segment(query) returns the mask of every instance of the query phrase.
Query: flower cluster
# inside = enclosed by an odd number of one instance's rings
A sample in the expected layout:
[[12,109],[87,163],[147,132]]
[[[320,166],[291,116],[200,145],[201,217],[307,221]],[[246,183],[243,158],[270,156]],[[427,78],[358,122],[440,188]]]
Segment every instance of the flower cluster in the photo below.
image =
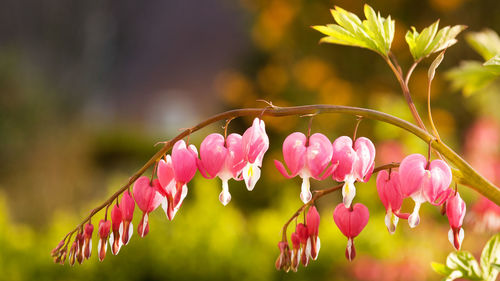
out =
[[[300,198],[309,209],[304,223],[297,223],[295,231],[291,236],[292,248],[290,249],[285,231],[282,241],[278,243],[280,254],[276,262],[276,268],[287,271],[291,269],[296,271],[300,262],[306,267],[311,259],[316,260],[319,250],[319,239],[317,231],[313,231],[319,224],[319,214],[313,205],[315,198],[310,191],[310,178],[324,180],[330,177],[334,180],[341,183],[343,202],[337,205],[333,213],[334,222],[340,230],[348,239],[345,255],[348,260],[354,259],[356,255],[354,240],[367,225],[369,218],[368,208],[360,203],[352,204],[356,191],[354,182],[367,182],[374,171],[375,147],[369,139],[362,137],[354,141],[346,136],[339,137],[332,144],[324,134],[316,133],[309,137],[295,131],[287,137],[283,144],[283,159],[290,172],[288,172],[284,164],[275,159],[275,165],[280,173],[288,179],[299,175],[302,179]],[[378,174],[376,182],[378,194],[386,210],[385,224],[391,234],[395,232],[399,219],[406,219],[412,229],[420,222],[419,212],[420,206],[426,202],[437,206],[442,205],[450,223],[449,240],[456,249],[460,249],[464,236],[462,225],[466,210],[465,203],[458,192],[451,189],[452,173],[447,163],[441,160],[431,160],[419,154],[413,154],[404,158],[396,171],[398,165],[392,166],[387,170],[377,170]],[[411,214],[401,212],[402,203],[405,198],[411,198],[416,204]],[[303,208],[293,216],[298,217]]]
[[[201,143],[199,159],[197,148],[193,145],[188,145],[182,140],[177,141],[173,146],[171,154],[158,161],[156,170],[157,180],[142,175],[135,181],[132,189],[124,192],[120,202],[113,206],[111,213],[111,220],[107,220],[107,208],[105,219],[100,221],[98,230],[99,242],[97,247],[99,260],[102,261],[106,257],[108,239],[113,256],[118,254],[122,246],[128,244],[133,233],[133,223],[134,211],[136,204],[142,212],[142,216],[136,231],[141,238],[149,234],[149,214],[161,205],[168,219],[172,220],[180,208],[188,192],[187,184],[192,180],[197,171],[207,178],[219,177],[222,181],[222,191],[218,199],[223,205],[227,205],[231,199],[228,186],[229,179],[244,180],[248,190],[252,191],[260,177],[260,170],[264,155],[269,147],[269,139],[266,133],[264,122],[256,117],[251,127],[246,130],[242,136],[238,134],[231,134],[226,138],[219,134],[211,134]],[[78,260],[80,264],[91,256],[93,226],[89,221],[83,228],[77,231],[76,236],[67,255],[68,242],[65,237],[52,252],[56,262],[64,263],[68,255],[71,266]]]
[[[450,189],[452,175],[450,167],[442,160],[430,160],[419,154],[412,154],[403,159],[398,171],[394,170],[398,165],[390,165],[389,171],[375,167],[375,145],[366,137],[352,138],[343,135],[332,142],[325,135],[318,133],[308,136],[296,131],[285,138],[283,145],[284,164],[275,159],[275,166],[282,175],[289,179],[298,176],[302,179],[300,198],[304,204],[284,227],[283,238],[278,244],[280,254],[276,262],[276,269],[297,271],[300,264],[306,266],[318,258],[320,247],[319,230],[320,216],[314,204],[316,199],[325,194],[341,188],[343,201],[333,210],[333,219],[342,234],[348,238],[345,255],[348,260],[353,260],[356,255],[354,240],[367,225],[369,218],[368,208],[360,203],[353,203],[356,192],[355,182],[368,182],[373,172],[378,172],[376,183],[379,196],[386,210],[385,223],[390,233],[394,233],[399,219],[407,219],[411,228],[417,226],[420,220],[419,211],[421,204],[428,202],[434,205],[443,205],[450,223],[449,240],[455,248],[459,249],[464,237],[462,226],[466,208],[458,192]],[[157,178],[142,176],[136,179],[131,190],[127,190],[111,209],[111,220],[107,219],[107,207],[105,218],[99,222],[98,231],[99,240],[97,248],[100,262],[106,257],[108,241],[113,255],[118,254],[122,246],[128,244],[134,232],[132,222],[136,205],[143,212],[136,231],[140,237],[146,236],[150,231],[149,214],[161,205],[168,220],[173,220],[188,193],[188,185],[198,171],[207,179],[219,178],[222,182],[222,191],[218,198],[223,205],[230,203],[229,180],[244,180],[248,190],[252,191],[259,179],[263,158],[269,147],[269,141],[263,120],[255,118],[251,127],[241,135],[233,133],[226,137],[215,133],[209,135],[202,141],[199,152],[195,146],[180,140],[175,143],[170,154],[159,160],[155,170]],[[91,256],[93,227],[90,220],[76,231],[76,236],[68,252],[71,236],[60,243],[53,252],[57,262],[64,262],[68,255],[70,264],[81,263]],[[312,196],[310,178],[321,181],[329,178],[341,184],[327,190],[323,190]],[[304,221],[296,223],[295,231],[290,235],[291,247],[289,246],[286,231],[287,225],[304,211]],[[403,198],[412,198],[416,207],[411,214],[401,212]]]
[[291,172],[290,175],[286,170],[283,164],[275,159],[275,164],[280,173],[287,178],[291,178],[298,175],[303,179],[300,197],[304,203],[308,203],[312,197],[309,180],[311,177],[317,180],[322,180],[331,177],[338,182],[344,182],[342,190],[343,202],[346,207],[350,206],[356,193],[356,189],[354,185],[355,181],[365,182],[369,180],[374,168],[375,148],[373,144],[368,138],[362,137],[358,138],[354,143],[350,137],[342,136],[336,139],[332,144],[325,135],[318,133],[308,137],[301,133],[295,132],[288,136],[283,143],[283,154],[284,160]]
[[[399,172],[395,171],[386,172],[381,170],[377,177],[377,188],[380,198],[386,209],[386,214],[385,223],[390,233],[394,233],[399,218],[407,219],[410,227],[414,228],[420,223],[419,211],[421,204],[428,202],[433,205],[438,206],[443,205],[451,227],[449,237],[450,242],[458,251],[464,238],[464,233],[462,225],[466,210],[465,203],[461,198],[458,192],[451,189],[450,186],[452,179],[452,175],[450,167],[443,161],[438,159],[432,161],[419,154],[413,154],[404,158],[399,167]],[[415,204],[414,211],[410,214],[400,213],[403,198],[411,197]]]

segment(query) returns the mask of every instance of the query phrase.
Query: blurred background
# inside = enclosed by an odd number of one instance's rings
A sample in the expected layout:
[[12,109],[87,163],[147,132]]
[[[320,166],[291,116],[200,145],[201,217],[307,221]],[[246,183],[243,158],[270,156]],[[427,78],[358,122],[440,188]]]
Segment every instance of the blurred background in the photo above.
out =
[[[174,137],[181,128],[189,127],[215,113],[234,108],[266,105],[255,100],[264,99],[280,106],[322,103],[368,107],[413,121],[391,71],[380,57],[364,49],[317,44],[322,35],[311,29],[311,25],[333,23],[329,9],[336,5],[362,16],[363,1],[300,0],[110,1],[32,1],[2,0],[0,13],[0,261],[1,280],[255,280],[439,280],[440,276],[431,271],[430,261],[443,261],[452,248],[447,240],[448,222],[436,208],[426,204],[421,213],[421,224],[413,231],[401,220],[396,235],[389,235],[384,224],[385,211],[377,196],[374,181],[358,185],[358,200],[369,207],[371,219],[367,227],[356,240],[357,256],[355,262],[348,263],[344,256],[346,240],[333,223],[332,212],[342,196],[338,193],[321,200],[318,205],[322,218],[320,227],[321,249],[319,259],[297,273],[278,272],[274,267],[281,227],[300,205],[298,179],[286,180],[275,169],[272,159],[282,159],[281,144],[288,133],[307,130],[308,119],[296,117],[265,119],[272,146],[264,159],[263,174],[253,193],[247,192],[241,182],[230,182],[232,201],[226,208],[219,203],[220,182],[196,176],[189,186],[189,195],[174,221],[168,221],[161,209],[151,214],[151,232],[142,240],[135,233],[131,242],[116,257],[109,253],[103,263],[98,262],[95,251],[91,260],[74,267],[54,265],[49,251],[92,209],[120,187],[158,148],[153,144]],[[500,122],[498,82],[468,97],[453,89],[443,73],[465,60],[482,60],[459,35],[459,42],[448,50],[433,85],[433,115],[442,139],[463,154],[491,180],[500,183]],[[442,25],[466,24],[471,32],[488,27],[500,33],[499,1],[445,0],[406,1],[398,0],[367,1],[384,16],[390,14],[396,21],[396,33],[392,48],[404,70],[413,62],[403,36],[412,24],[419,30],[440,18]],[[500,230],[500,210],[465,187],[459,187],[470,211],[466,218],[464,249],[478,255],[490,235]],[[407,154],[426,151],[426,144],[415,137],[385,124],[364,120],[357,134],[372,138],[377,146],[377,165],[400,160]],[[314,118],[311,131],[325,133],[332,141],[340,135],[352,135],[356,120],[353,116],[327,115]],[[417,107],[425,113],[428,58],[416,69],[410,87]],[[191,136],[190,142],[197,145],[211,132],[223,132],[220,122]],[[232,121],[228,131],[241,133],[252,122],[248,117]],[[314,189],[333,185],[331,180],[313,183]],[[405,201],[404,210],[412,210],[413,204]],[[103,217],[98,213],[94,223]]]

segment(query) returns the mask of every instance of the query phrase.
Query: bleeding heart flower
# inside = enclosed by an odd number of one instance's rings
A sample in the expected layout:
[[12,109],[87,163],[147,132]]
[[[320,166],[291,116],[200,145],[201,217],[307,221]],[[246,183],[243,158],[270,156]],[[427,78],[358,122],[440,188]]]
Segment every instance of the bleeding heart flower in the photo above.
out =
[[122,241],[121,236],[123,231],[122,227],[123,219],[122,213],[119,206],[115,205],[112,210],[111,212],[112,228],[112,232],[109,239],[110,243],[111,251],[113,255],[117,255],[122,245]]
[[91,223],[87,223],[84,228],[84,235],[83,233],[84,238],[84,242],[83,246],[84,252],[83,250],[84,257],[85,259],[89,259],[91,255],[92,245],[92,235],[94,227],[93,226]]
[[287,241],[281,241],[278,243],[278,247],[280,250],[280,254],[278,258],[275,263],[275,266],[277,270],[283,270],[286,272],[288,272],[290,268],[291,264],[291,254],[288,243]]
[[309,178],[312,177],[318,180],[322,180],[329,176],[336,166],[332,166],[327,169],[333,154],[333,149],[329,139],[322,134],[318,133],[312,135],[308,140],[304,133],[296,132],[289,135],[285,140],[283,144],[283,154],[285,162],[292,174],[289,174],[283,164],[277,160],[274,161],[276,167],[282,175],[288,178],[292,178],[298,175],[303,179],[300,197],[305,204],[310,201],[312,197]]
[[356,189],[354,185],[354,181],[367,182],[371,176],[374,168],[375,148],[372,142],[367,138],[363,137],[357,138],[353,146],[353,142],[351,138],[346,136],[342,136],[333,141],[333,151],[332,162],[336,167],[332,174],[333,179],[339,182],[346,182],[342,188],[343,202],[346,207],[350,206],[356,193]]
[[159,161],[158,165],[157,174],[160,184],[157,191],[167,199],[162,201],[162,206],[169,220],[172,220],[182,204],[182,203],[188,192],[187,184],[194,176],[197,170],[197,151],[195,145],[190,145],[187,148],[184,141],[180,139],[174,146],[172,150],[172,156],[168,155],[163,159]]
[[230,202],[231,198],[228,187],[228,181],[231,179],[239,180],[239,175],[246,164],[244,158],[242,144],[242,136],[238,134],[230,134],[225,141],[222,135],[213,133],[206,137],[203,141],[200,147],[200,159],[198,162],[198,169],[205,178],[213,178],[217,175],[222,181],[222,191],[219,196],[220,202],[225,206]]
[[319,229],[320,217],[315,206],[311,206],[308,211],[306,217],[306,221],[308,232],[308,238],[306,248],[306,255],[307,253],[311,259],[316,260],[318,256],[320,248]]
[[83,248],[84,242],[84,236],[82,233],[78,233],[76,236],[75,241],[77,243],[76,254],[76,258],[79,264],[83,264],[82,263],[84,259],[84,255],[83,251],[84,247]]
[[123,245],[127,245],[133,233],[133,227],[132,220],[135,207],[135,203],[129,191],[125,191],[122,197],[120,204],[120,210],[122,214],[122,222],[120,226],[120,232],[122,240]]
[[[78,250],[78,241],[76,238],[74,242],[73,242],[69,252],[69,263],[72,267],[75,264],[77,252]],[[78,234],[77,237],[78,239]]]
[[98,248],[97,246],[99,259],[101,262],[105,258],[107,250],[107,240],[110,233],[111,225],[111,221],[105,220],[101,220],[99,223],[98,233],[100,238],[98,244]]
[[466,204],[461,198],[458,192],[449,197],[446,203],[446,212],[449,222],[451,228],[448,234],[448,237],[451,244],[458,250],[460,249],[462,242],[464,238],[464,231],[462,227],[463,222],[466,211]]
[[158,178],[152,181],[146,176],[142,176],[136,180],[133,187],[133,192],[135,200],[139,208],[142,210],[143,214],[142,218],[138,226],[138,233],[140,237],[144,237],[149,231],[148,214],[156,209],[160,204],[164,200],[161,194],[156,191],[161,188]]
[[360,203],[355,203],[352,208],[346,208],[344,204],[339,204],[335,209],[333,215],[334,220],[336,224],[341,231],[348,239],[348,241],[345,254],[347,259],[351,261],[355,258],[356,254],[353,239],[360,234],[368,222],[369,216],[369,212],[366,206]]
[[380,198],[386,210],[385,223],[389,232],[392,234],[395,232],[398,222],[399,218],[407,219],[410,214],[404,214],[400,213],[401,206],[403,201],[403,197],[401,191],[401,185],[399,175],[397,171],[393,171],[389,174],[386,170],[381,170],[378,174],[376,182],[377,190]]
[[408,219],[409,225],[413,228],[419,224],[419,213],[420,205],[427,201],[434,205],[441,205],[448,197],[452,190],[448,188],[451,183],[452,176],[450,167],[443,160],[434,160],[430,162],[422,154],[413,154],[404,158],[399,168],[399,172],[401,184],[402,195],[405,197],[411,196],[415,203],[415,207],[413,212]]
[[303,266],[307,266],[309,264],[309,260],[310,256],[306,249],[307,247],[307,243],[309,236],[309,232],[307,226],[302,223],[298,223],[296,227],[296,232],[300,241],[301,246],[300,257],[301,262]]
[[295,232],[291,234],[291,239],[293,248],[291,254],[291,269],[295,272],[297,272],[298,267],[300,263],[301,251],[302,251],[300,238],[297,232]]
[[255,118],[251,127],[246,130],[243,135],[242,140],[243,153],[246,164],[243,170],[243,176],[246,186],[249,191],[253,190],[256,183],[259,179],[261,173],[260,168],[262,165],[263,158],[265,153],[269,147],[269,139],[266,133],[264,121],[257,118]]

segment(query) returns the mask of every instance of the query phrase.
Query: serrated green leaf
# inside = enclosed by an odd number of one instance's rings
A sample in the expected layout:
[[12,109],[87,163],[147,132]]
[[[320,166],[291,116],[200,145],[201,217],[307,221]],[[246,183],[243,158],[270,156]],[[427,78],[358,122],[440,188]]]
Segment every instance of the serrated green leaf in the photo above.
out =
[[460,32],[466,28],[466,26],[460,25],[456,25],[452,27],[447,26],[438,31],[439,20],[429,26],[423,29],[421,33],[417,32],[414,27],[406,33],[405,39],[412,55],[415,60],[419,60],[432,54],[440,51],[453,45],[457,42],[455,38]]
[[466,39],[470,46],[480,54],[484,59],[486,61],[490,59],[496,55],[500,55],[500,37],[495,31],[488,29],[478,32],[470,32],[466,34]]
[[465,96],[469,96],[475,93],[484,88],[497,79],[500,76],[495,71],[484,66],[480,62],[474,61],[463,61],[459,66],[450,70],[446,74],[446,78],[451,80],[453,88],[457,90],[461,90]]
[[336,7],[330,11],[334,19],[337,24],[330,24],[323,26],[313,26],[313,28],[326,35],[319,41],[322,42],[360,47],[372,50],[386,57],[391,47],[392,41],[394,37],[394,30],[395,22],[390,17],[384,18],[380,16],[380,13],[376,13],[369,5],[365,5],[364,10],[366,20],[361,21],[358,16],[339,7]]
[[470,252],[464,251],[458,251],[449,254],[446,260],[446,267],[453,271],[459,271],[463,273],[463,277],[465,277],[471,280],[482,280],[482,274],[481,269],[478,263]]
[[432,268],[436,273],[447,276],[453,271],[449,269],[445,266],[446,265],[440,263],[432,262],[431,265]]
[[500,263],[500,234],[497,234],[490,239],[485,246],[482,252],[480,260],[481,262],[481,268],[483,272],[483,278],[486,280],[495,280],[499,272],[498,268],[495,268],[494,264]]

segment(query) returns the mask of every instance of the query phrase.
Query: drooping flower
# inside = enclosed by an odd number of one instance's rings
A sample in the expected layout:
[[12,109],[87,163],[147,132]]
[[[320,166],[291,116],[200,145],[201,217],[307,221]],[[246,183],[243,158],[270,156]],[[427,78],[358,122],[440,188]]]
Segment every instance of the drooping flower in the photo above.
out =
[[306,217],[306,221],[308,232],[308,238],[306,248],[306,254],[310,256],[314,260],[316,260],[318,256],[320,248],[319,229],[320,217],[318,212],[315,206],[311,206],[308,211]]
[[334,220],[336,224],[341,231],[348,239],[345,255],[348,260],[351,261],[355,258],[356,254],[353,239],[360,234],[368,222],[369,216],[369,212],[366,206],[360,203],[357,203],[352,206],[352,208],[346,208],[344,204],[340,203],[335,209],[333,215]]
[[287,241],[281,241],[278,243],[278,247],[280,251],[280,255],[279,256],[275,263],[275,266],[277,270],[282,270],[286,272],[288,272],[290,268],[291,264],[291,254],[288,243]]
[[306,249],[309,236],[308,230],[307,226],[302,223],[298,223],[296,227],[296,232],[301,244],[300,259],[303,266],[307,266],[309,264],[309,260],[310,256]]
[[460,249],[462,242],[464,238],[464,231],[462,227],[463,222],[466,211],[466,204],[461,198],[458,192],[449,197],[446,203],[446,212],[449,222],[451,228],[448,234],[448,238],[451,244],[458,250]]
[[162,201],[162,206],[169,220],[172,220],[182,204],[182,203],[188,192],[187,184],[194,176],[197,170],[197,151],[195,145],[190,145],[187,148],[184,141],[180,139],[174,146],[172,150],[172,156],[168,155],[158,163],[157,175],[160,183],[157,191],[167,199]]
[[100,262],[101,260],[102,262],[106,255],[107,249],[107,240],[110,233],[111,225],[111,221],[107,220],[101,220],[99,223],[98,233],[100,238],[99,240],[97,250],[98,248],[98,255]]
[[292,178],[298,175],[303,179],[300,197],[305,204],[310,201],[312,197],[309,178],[311,177],[318,180],[321,180],[329,176],[335,167],[334,164],[327,169],[327,167],[331,160],[333,152],[332,144],[328,138],[322,134],[316,133],[308,138],[300,132],[296,132],[289,135],[285,140],[283,144],[283,155],[285,162],[292,174],[289,174],[283,164],[277,160],[274,161],[276,167],[283,176],[287,178]]
[[295,232],[291,234],[292,247],[291,258],[291,269],[295,272],[297,272],[298,267],[300,263],[301,253],[302,251],[300,238],[297,232]]
[[469,217],[471,223],[473,223],[475,229],[479,232],[484,232],[486,231],[495,233],[500,232],[500,206],[499,206],[482,195],[479,200],[472,206],[471,211],[471,215],[467,217]]
[[75,264],[76,258],[78,247],[78,241],[76,238],[75,240],[70,248],[69,255],[69,263],[72,267]]
[[401,191],[401,185],[398,171],[393,171],[389,173],[385,170],[383,170],[378,173],[376,183],[378,193],[381,200],[386,210],[385,223],[389,232],[392,234],[395,232],[397,224],[398,224],[399,218],[407,219],[410,214],[404,214],[400,213],[401,206],[403,201],[403,197]]
[[245,165],[242,144],[242,136],[238,134],[230,134],[225,140],[222,135],[214,133],[207,136],[200,145],[200,159],[198,162],[198,168],[201,174],[206,178],[213,178],[217,176],[222,180],[222,191],[219,196],[219,201],[225,206],[230,202],[231,196],[229,192],[228,183],[229,179],[238,179],[241,172]]
[[342,136],[333,141],[333,151],[332,162],[336,167],[332,174],[333,179],[339,182],[345,182],[342,190],[343,202],[346,207],[350,206],[356,193],[356,189],[354,185],[354,181],[367,182],[370,178],[374,168],[375,148],[372,142],[367,138],[363,137],[357,138],[353,146],[353,142],[351,138],[346,136]]
[[135,207],[135,203],[128,189],[123,195],[120,204],[120,210],[122,214],[122,222],[120,226],[120,232],[122,240],[123,245],[127,245],[133,233],[133,227],[132,220]]
[[419,224],[419,211],[421,204],[427,201],[434,205],[441,205],[448,197],[451,191],[449,188],[452,178],[451,169],[444,161],[438,160],[428,161],[422,154],[413,154],[404,158],[399,168],[399,172],[401,184],[402,195],[405,197],[411,197],[415,203],[415,207],[408,219],[409,226],[413,228]]
[[84,243],[84,237],[83,233],[79,232],[76,236],[75,241],[77,243],[76,252],[76,258],[79,264],[83,264],[82,263],[84,259],[83,247]]
[[83,251],[84,257],[85,259],[89,259],[91,255],[92,245],[92,235],[94,227],[93,226],[91,223],[87,223],[84,228],[84,238]]
[[266,133],[264,121],[258,118],[255,118],[251,127],[245,131],[242,137],[242,144],[244,159],[247,163],[243,169],[243,176],[246,186],[249,191],[253,190],[257,181],[259,180],[261,172],[260,170],[265,152],[269,149],[269,139]]
[[143,214],[142,218],[138,226],[138,233],[140,237],[144,237],[149,231],[148,214],[153,211],[159,206],[163,199],[160,193],[156,192],[161,188],[158,178],[152,181],[146,176],[142,176],[135,181],[133,188],[133,192],[135,200],[139,208],[142,210]]
[[111,251],[113,255],[117,255],[122,245],[122,241],[121,237],[123,230],[122,226],[123,218],[119,205],[115,205],[112,210],[111,212],[112,228],[112,232],[110,235],[110,239],[109,237],[110,243]]

